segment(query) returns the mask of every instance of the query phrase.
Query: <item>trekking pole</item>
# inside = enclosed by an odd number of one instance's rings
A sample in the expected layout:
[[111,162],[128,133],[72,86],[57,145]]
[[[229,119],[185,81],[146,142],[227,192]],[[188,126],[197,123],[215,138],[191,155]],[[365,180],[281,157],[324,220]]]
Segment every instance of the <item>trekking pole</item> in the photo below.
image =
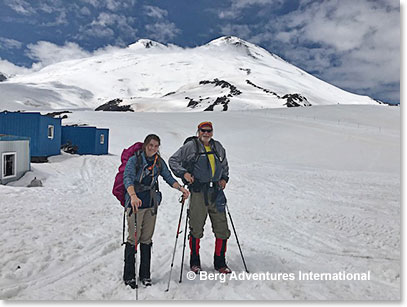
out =
[[[179,283],[183,282],[182,281],[182,277],[184,261],[185,248],[186,244],[186,237],[188,221],[190,212],[189,206],[188,205],[187,211],[185,224],[184,239],[183,247],[182,258],[181,266],[180,277]],[[190,205],[190,202],[189,203]]]
[[176,249],[178,237],[180,232],[180,228],[182,219],[183,208],[184,206],[185,200],[183,197],[180,202],[181,202],[181,208],[178,225],[177,230],[173,253],[171,265],[169,276],[168,285],[166,290],[164,291],[166,292],[170,291],[169,290],[171,278],[172,269],[173,269],[174,260]]
[[123,246],[125,243],[125,225],[126,217],[125,219],[126,211],[126,207],[124,206],[123,220],[122,235],[122,241],[121,245]]
[[249,273],[248,269],[247,268],[243,254],[241,248],[238,238],[237,234],[232,218],[228,207],[226,203],[225,206],[227,209],[227,210],[231,223],[236,239],[239,249],[242,259],[246,272]]
[[125,243],[125,228],[126,216],[125,218],[127,206],[130,201],[131,200],[127,200],[124,205],[123,207],[124,207],[123,217],[122,234],[122,241],[121,245],[123,246]]
[[[135,218],[135,282],[136,296],[136,300],[138,300],[138,288],[137,269],[137,253],[138,247],[137,230],[137,214],[138,213],[134,212]],[[131,210],[130,213],[129,215],[131,215]]]

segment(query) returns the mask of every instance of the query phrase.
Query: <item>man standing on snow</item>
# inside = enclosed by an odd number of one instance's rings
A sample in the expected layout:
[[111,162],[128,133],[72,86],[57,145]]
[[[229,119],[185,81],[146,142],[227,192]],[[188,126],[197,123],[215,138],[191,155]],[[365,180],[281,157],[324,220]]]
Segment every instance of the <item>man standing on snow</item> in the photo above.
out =
[[190,230],[189,237],[189,243],[191,251],[190,256],[190,266],[191,270],[198,274],[201,269],[200,256],[199,257],[200,240],[203,236],[204,227],[207,216],[209,214],[216,239],[215,245],[214,262],[215,269],[222,273],[231,273],[230,268],[226,265],[225,256],[227,240],[230,236],[230,231],[228,227],[225,209],[226,199],[223,191],[229,179],[229,169],[225,150],[221,143],[212,139],[213,133],[213,126],[211,122],[203,122],[198,125],[197,137],[188,138],[182,147],[177,150],[169,159],[169,165],[173,173],[187,183],[191,193],[190,206],[189,226]]

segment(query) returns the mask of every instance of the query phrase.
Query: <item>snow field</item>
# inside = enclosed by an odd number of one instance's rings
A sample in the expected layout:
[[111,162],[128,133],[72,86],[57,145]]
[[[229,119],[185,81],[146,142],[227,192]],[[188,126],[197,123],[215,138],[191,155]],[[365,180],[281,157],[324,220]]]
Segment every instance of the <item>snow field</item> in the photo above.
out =
[[[179,193],[160,181],[164,198],[159,210],[153,245],[152,264],[153,287],[139,290],[140,299],[157,300],[393,300],[400,299],[400,116],[398,108],[369,106],[331,106],[304,108],[230,112],[226,113],[120,113],[75,111],[63,124],[86,123],[110,129],[109,156],[80,156],[64,154],[51,158],[48,164],[32,164],[32,171],[16,183],[0,187],[0,226],[0,266],[0,298],[8,300],[135,300],[135,292],[122,284],[123,248],[120,244],[122,232],[122,208],[110,192],[119,163],[122,149],[143,138],[149,133],[156,133],[162,138],[161,153],[166,162],[188,135],[194,134],[197,124],[205,119],[214,122],[214,138],[221,141],[227,151],[231,178],[226,190],[229,206],[249,271],[255,273],[341,272],[360,273],[371,271],[371,281],[316,281],[282,280],[270,281],[236,280],[188,280],[184,274],[181,285],[179,279],[183,233],[179,235],[170,291],[165,293],[179,214]],[[208,217],[201,245],[202,268],[213,274],[214,239]],[[227,260],[231,268],[240,274],[244,269],[231,225],[232,235],[228,245]],[[43,188],[24,188],[34,176],[43,180]],[[189,249],[187,245],[184,272],[188,273]]]

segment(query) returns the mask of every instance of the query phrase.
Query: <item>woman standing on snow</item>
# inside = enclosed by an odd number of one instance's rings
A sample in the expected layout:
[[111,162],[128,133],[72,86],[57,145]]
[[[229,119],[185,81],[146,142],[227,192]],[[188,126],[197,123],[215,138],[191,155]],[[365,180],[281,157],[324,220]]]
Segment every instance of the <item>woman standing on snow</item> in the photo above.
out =
[[184,199],[189,198],[189,191],[182,187],[171,174],[166,164],[159,154],[160,139],[157,135],[151,134],[145,138],[142,149],[136,152],[127,162],[123,177],[123,182],[127,192],[125,196],[126,200],[126,212],[128,227],[128,235],[125,250],[125,261],[123,278],[126,285],[130,285],[132,288],[136,288],[135,273],[135,253],[138,242],[140,245],[141,261],[139,271],[139,279],[144,286],[151,286],[150,270],[152,238],[156,221],[157,208],[161,200],[161,194],[158,190],[158,176],[161,175],[165,182],[174,188],[182,192]]

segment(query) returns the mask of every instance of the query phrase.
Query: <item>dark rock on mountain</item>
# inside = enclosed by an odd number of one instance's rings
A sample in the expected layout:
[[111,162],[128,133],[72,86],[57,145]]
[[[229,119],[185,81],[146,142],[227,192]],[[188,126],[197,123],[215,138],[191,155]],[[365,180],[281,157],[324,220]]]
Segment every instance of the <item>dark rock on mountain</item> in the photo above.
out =
[[312,106],[311,105],[305,97],[301,95],[296,93],[297,94],[287,94],[280,98],[288,100],[287,101],[287,103],[283,104],[289,107],[308,106]]
[[128,105],[118,105],[124,100],[120,99],[114,99],[96,108],[95,111],[117,111],[124,112],[128,111],[133,112],[135,111]]
[[242,94],[242,92],[237,89],[236,86],[233,85],[226,81],[215,78],[213,81],[204,80],[199,82],[200,85],[209,84],[215,84],[215,86],[219,86],[222,88],[229,88],[230,90],[230,94],[233,94],[231,95],[236,96]]
[[260,89],[265,92],[276,96],[277,98],[281,98],[278,94],[272,91],[261,87],[255,84],[249,80],[246,80],[246,84],[247,82],[250,86],[251,85],[256,88]]
[[174,94],[177,92],[172,91],[174,92],[170,92],[166,94],[163,96],[161,97],[166,97]]
[[231,101],[225,96],[221,96],[223,97],[218,97],[213,104],[212,104],[203,111],[213,111],[215,106],[221,104],[223,105],[223,111],[227,111],[228,109],[228,103]]
[[192,98],[186,97],[185,98],[185,99],[189,99],[190,100],[187,106],[187,107],[194,108],[202,101],[197,101]]
[[58,112],[54,112],[45,114],[45,116],[53,117],[54,118],[56,117],[64,119],[69,117],[66,115],[61,116],[63,117],[59,116],[65,113],[73,113],[70,111],[60,111]]
[[247,75],[250,75],[251,71],[251,69],[239,68],[239,70],[245,71]]
[[0,72],[0,82],[7,80],[7,79],[6,75]]

